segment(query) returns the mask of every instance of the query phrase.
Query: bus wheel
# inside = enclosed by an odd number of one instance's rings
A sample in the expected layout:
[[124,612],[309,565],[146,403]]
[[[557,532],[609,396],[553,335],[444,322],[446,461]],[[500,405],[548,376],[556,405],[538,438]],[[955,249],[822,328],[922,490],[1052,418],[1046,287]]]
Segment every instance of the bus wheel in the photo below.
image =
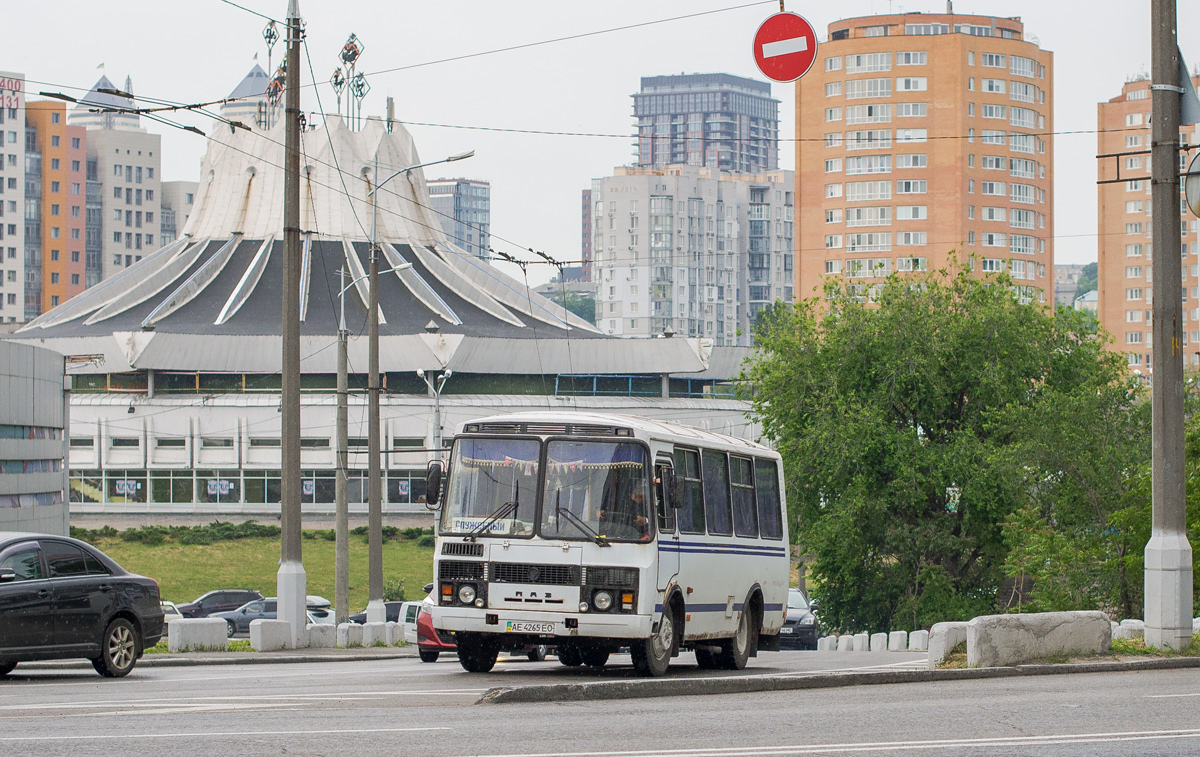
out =
[[634,642],[630,648],[632,660],[636,670],[641,676],[656,677],[665,674],[669,666],[674,642],[674,610],[668,607],[663,613],[657,633],[651,638]]
[[607,663],[610,653],[608,649],[601,647],[585,647],[582,651],[582,659],[583,663],[590,667],[597,668],[602,668]]
[[466,671],[474,673],[487,673],[495,666],[499,651],[499,646],[494,642],[473,634],[464,639],[460,633],[457,650],[460,663]]
[[568,667],[577,667],[583,664],[583,660],[581,654],[576,646],[569,644],[559,645],[556,651],[557,656],[561,664]]
[[722,650],[717,657],[722,668],[730,670],[743,670],[748,662],[751,642],[751,619],[754,613],[748,606],[742,611],[736,634],[733,638],[721,641]]

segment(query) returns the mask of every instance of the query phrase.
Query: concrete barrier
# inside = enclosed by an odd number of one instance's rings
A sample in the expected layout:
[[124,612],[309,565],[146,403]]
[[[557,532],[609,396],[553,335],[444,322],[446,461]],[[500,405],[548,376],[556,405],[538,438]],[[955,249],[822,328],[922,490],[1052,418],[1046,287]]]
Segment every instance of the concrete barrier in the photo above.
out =
[[354,646],[362,646],[363,642],[363,626],[355,623],[343,623],[338,625],[336,634],[337,644],[338,648],[346,648]]
[[1120,624],[1115,621],[1110,621],[1110,628],[1113,639],[1121,638],[1118,634],[1118,629],[1120,628]]
[[385,645],[388,643],[386,622],[367,622],[362,627],[362,645],[365,647],[371,647],[380,644]]
[[220,618],[186,618],[173,621],[168,625],[168,647],[170,652],[205,651],[227,650],[228,645],[227,633],[228,626],[225,620]]
[[928,649],[928,668],[932,670],[945,661],[955,647],[967,641],[967,622],[941,622],[933,625],[929,633],[927,645]]
[[275,651],[290,648],[292,644],[291,624],[284,620],[272,619],[255,619],[250,622],[250,634],[251,648],[256,651]]
[[916,630],[908,634],[908,647],[909,651],[927,651],[929,632],[924,630]]
[[1136,619],[1126,619],[1117,624],[1112,634],[1112,639],[1133,639],[1144,638],[1145,630],[1145,625],[1144,621]]
[[395,621],[387,621],[386,626],[385,642],[390,646],[403,643],[403,626]]
[[898,651],[902,652],[907,650],[908,646],[908,633],[905,631],[892,631],[888,636],[888,651]]
[[865,632],[861,632],[855,635],[854,651],[869,651],[870,647],[870,643],[869,634]]
[[1200,617],[1193,619],[1192,627],[1193,633],[1200,633]]
[[870,651],[874,652],[887,650],[887,645],[888,635],[885,633],[875,633],[870,636]]
[[336,626],[329,624],[309,624],[307,627],[309,648],[334,648],[336,645]]
[[848,634],[844,634],[837,638],[837,651],[842,652],[854,651],[855,647],[855,637]]
[[1074,611],[1076,612],[1034,613],[983,616],[972,619],[968,624],[967,637],[968,665],[972,667],[989,667],[1013,665],[1056,654],[1085,653],[1107,653],[1111,643],[1110,621],[1104,613],[1096,611]]

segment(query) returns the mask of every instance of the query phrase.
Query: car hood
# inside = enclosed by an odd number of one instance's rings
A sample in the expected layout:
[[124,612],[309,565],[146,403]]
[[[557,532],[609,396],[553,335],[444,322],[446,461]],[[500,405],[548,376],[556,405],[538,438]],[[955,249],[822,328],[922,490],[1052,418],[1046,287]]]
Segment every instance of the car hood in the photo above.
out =
[[796,623],[804,625],[816,624],[816,616],[809,610],[789,609],[785,611],[785,622],[790,623]]

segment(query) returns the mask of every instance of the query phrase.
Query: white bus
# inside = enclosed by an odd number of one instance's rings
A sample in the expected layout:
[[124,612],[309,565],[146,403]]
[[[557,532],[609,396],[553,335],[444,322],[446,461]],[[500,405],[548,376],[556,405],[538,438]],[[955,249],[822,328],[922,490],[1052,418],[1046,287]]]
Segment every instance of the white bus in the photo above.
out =
[[471,672],[489,672],[501,651],[542,644],[555,647],[562,664],[602,667],[611,653],[627,647],[640,674],[661,676],[681,650],[691,649],[701,668],[741,669],[760,650],[777,650],[789,585],[788,534],[780,455],[763,445],[676,424],[624,416],[549,411],[489,417],[465,423],[454,439],[449,464],[443,473],[440,460],[430,464],[427,497],[430,508],[441,507],[435,558],[433,628],[453,634],[462,667]]

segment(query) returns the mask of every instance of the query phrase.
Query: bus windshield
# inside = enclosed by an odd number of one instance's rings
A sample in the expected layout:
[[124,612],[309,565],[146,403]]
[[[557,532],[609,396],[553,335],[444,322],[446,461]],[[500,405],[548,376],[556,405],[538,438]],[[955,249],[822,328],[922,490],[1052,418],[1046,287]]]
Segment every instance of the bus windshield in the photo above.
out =
[[441,529],[444,534],[469,534],[482,527],[481,535],[532,536],[535,517],[540,448],[539,440],[461,438],[455,442],[445,505],[442,510]]
[[546,485],[541,513],[540,533],[543,538],[649,541],[652,536],[650,503],[645,448],[635,443],[596,442],[555,440],[548,443]]

